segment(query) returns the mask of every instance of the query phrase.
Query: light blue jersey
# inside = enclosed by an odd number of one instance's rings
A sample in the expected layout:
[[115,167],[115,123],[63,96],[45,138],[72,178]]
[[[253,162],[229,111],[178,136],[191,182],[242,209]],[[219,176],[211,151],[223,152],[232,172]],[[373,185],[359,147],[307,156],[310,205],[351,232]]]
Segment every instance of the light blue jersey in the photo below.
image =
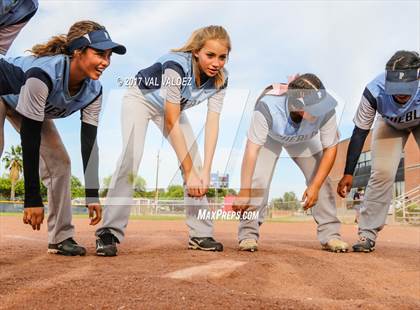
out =
[[[210,77],[199,87],[196,85],[192,67],[192,58],[191,53],[175,52],[171,52],[159,58],[155,64],[138,72],[137,76],[138,86],[147,100],[159,109],[163,110],[166,98],[166,94],[162,90],[168,87],[180,87],[181,93],[181,101],[179,102],[182,111],[199,104],[208,99],[222,89],[216,89],[214,83],[214,78]],[[166,69],[172,69],[179,75],[179,79],[175,80],[166,80],[162,78]],[[223,69],[225,76],[225,84],[223,88],[227,86],[227,71]]]
[[[77,94],[73,96],[70,95],[68,89],[69,80],[70,60],[68,56],[60,54],[55,56],[37,57],[31,56],[0,59],[0,94],[5,102],[14,109],[16,110],[19,102],[19,98],[26,87],[27,82],[32,79],[36,79],[38,84],[40,80],[48,89],[48,95],[42,111],[38,111],[42,117],[51,118],[64,118],[77,111],[83,109],[95,101],[102,93],[102,87],[100,82],[96,80],[85,79],[81,88]],[[25,102],[25,109],[31,109],[30,104],[31,99]],[[34,115],[35,120],[37,115]]]
[[291,144],[295,144],[311,140],[315,136],[317,135],[321,127],[325,122],[326,116],[322,117],[318,117],[313,121],[309,121],[304,119],[299,123],[294,123],[290,117],[287,104],[288,97],[285,95],[280,96],[272,95],[264,95],[258,102],[255,109],[263,115],[267,123],[269,130],[268,135],[275,140],[287,145]]
[[366,86],[363,96],[354,120],[357,127],[364,129],[369,129],[371,126],[377,112],[385,121],[389,125],[400,130],[407,129],[411,129],[420,125],[420,87],[417,91],[414,96],[411,96],[410,100],[403,105],[400,104],[394,100],[392,95],[387,95],[385,92],[385,73],[378,76]]
[[38,7],[38,0],[0,0],[0,27],[4,26],[8,26],[23,22],[29,20],[35,13]]

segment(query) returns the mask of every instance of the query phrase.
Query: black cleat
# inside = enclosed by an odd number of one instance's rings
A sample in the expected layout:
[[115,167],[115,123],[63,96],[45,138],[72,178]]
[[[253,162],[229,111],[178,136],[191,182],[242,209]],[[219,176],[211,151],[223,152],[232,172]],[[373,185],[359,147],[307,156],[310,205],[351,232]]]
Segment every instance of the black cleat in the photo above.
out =
[[119,242],[118,238],[113,235],[108,229],[105,229],[103,233],[102,233],[97,237],[96,244],[96,255],[101,256],[116,256],[118,251],[117,249],[117,245],[115,244],[119,243]]
[[188,248],[191,249],[197,250],[212,251],[223,251],[223,247],[222,243],[216,241],[211,237],[192,237],[194,238],[190,238]]
[[354,252],[363,252],[367,253],[371,252],[375,250],[375,241],[373,241],[366,237],[362,236],[361,235],[357,243],[355,243],[352,247]]
[[48,244],[48,253],[53,254],[59,254],[67,256],[85,256],[86,254],[86,249],[83,247],[77,244],[77,243],[73,238],[69,238],[57,244]]

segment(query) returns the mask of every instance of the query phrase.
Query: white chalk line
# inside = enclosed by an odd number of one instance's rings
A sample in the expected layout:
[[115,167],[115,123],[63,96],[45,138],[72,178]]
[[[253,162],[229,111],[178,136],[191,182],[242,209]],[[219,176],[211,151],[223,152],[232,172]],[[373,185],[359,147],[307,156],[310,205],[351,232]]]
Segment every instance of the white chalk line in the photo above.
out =
[[4,235],[0,237],[1,238],[5,237],[5,238],[21,240],[29,241],[44,242],[46,241],[42,239],[28,237],[24,236],[16,235]]
[[203,278],[207,279],[211,278],[215,279],[220,278],[229,274],[236,270],[238,268],[246,264],[247,262],[231,260],[216,260],[205,264],[182,269],[169,273],[163,276],[169,278],[183,280],[191,280]]

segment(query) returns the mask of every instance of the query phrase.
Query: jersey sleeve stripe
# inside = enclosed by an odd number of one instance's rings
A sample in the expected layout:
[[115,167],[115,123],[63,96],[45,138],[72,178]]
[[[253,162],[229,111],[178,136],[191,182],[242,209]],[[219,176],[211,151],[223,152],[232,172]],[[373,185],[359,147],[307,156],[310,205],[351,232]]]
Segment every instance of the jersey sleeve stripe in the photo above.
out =
[[377,110],[377,101],[375,97],[372,94],[368,88],[365,88],[364,93],[363,91],[363,96],[367,99],[371,106],[374,110]]

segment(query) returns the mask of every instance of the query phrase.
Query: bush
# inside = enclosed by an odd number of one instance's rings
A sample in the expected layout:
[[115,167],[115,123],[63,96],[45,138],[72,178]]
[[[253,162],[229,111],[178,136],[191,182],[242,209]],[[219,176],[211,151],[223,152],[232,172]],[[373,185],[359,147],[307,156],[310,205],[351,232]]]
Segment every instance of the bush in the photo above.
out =
[[[411,204],[406,207],[406,212],[420,212],[420,205],[415,204]],[[403,211],[402,207],[395,211],[396,216],[398,217],[402,217],[403,215]]]
[[282,198],[275,198],[271,200],[270,205],[273,208],[279,210],[298,210],[300,207],[300,203],[295,193],[293,192],[285,192]]
[[[84,188],[81,183],[76,177],[72,176],[71,182],[72,198],[80,197],[84,197],[85,193],[84,192]],[[0,196],[6,199],[10,199],[11,183],[10,179],[7,177],[2,177],[0,180]],[[16,199],[20,200],[24,200],[24,180],[22,177],[16,184],[15,191]],[[43,200],[47,200],[47,189],[41,181],[40,184],[40,190],[41,196]]]
[[0,195],[5,198],[10,199],[11,182],[9,178],[0,178]]

